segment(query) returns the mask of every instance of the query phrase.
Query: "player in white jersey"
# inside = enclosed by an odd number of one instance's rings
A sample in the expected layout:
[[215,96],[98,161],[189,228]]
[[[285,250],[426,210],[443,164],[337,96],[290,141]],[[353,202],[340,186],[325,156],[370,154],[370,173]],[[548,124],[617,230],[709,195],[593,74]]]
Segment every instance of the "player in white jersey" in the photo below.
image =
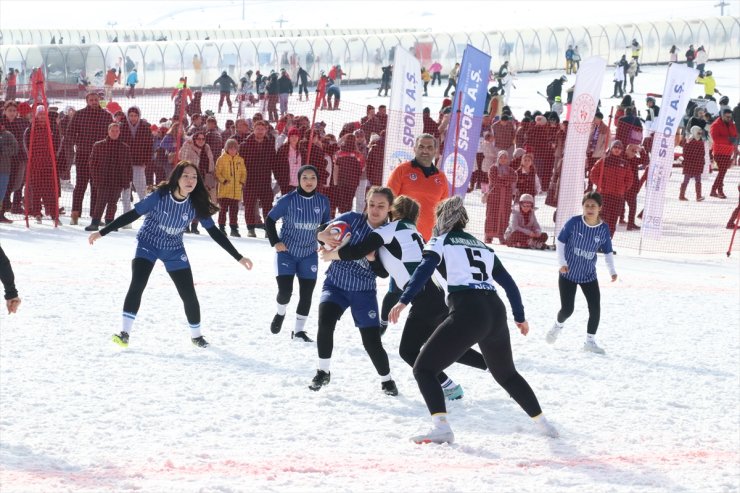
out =
[[141,303],[141,298],[156,261],[161,260],[174,283],[183,302],[186,315],[190,327],[192,343],[200,348],[208,346],[200,331],[200,308],[194,286],[192,272],[183,244],[183,233],[193,219],[199,219],[211,237],[240,263],[248,269],[252,268],[251,260],[241,255],[229,240],[216,226],[211,217],[219,208],[211,202],[197,166],[186,161],[181,161],[172,172],[168,182],[163,182],[149,195],[135,205],[134,209],[120,216],[101,230],[90,235],[88,240],[91,245],[102,237],[133,222],[141,216],[147,215],[137,235],[138,244],[132,264],[132,279],[124,302],[122,318],[122,332],[113,336],[113,341],[124,347],[128,346],[129,335]]
[[[378,251],[383,266],[399,289],[405,288],[416,267],[421,263],[424,244],[423,238],[415,227],[420,208],[418,202],[408,196],[402,195],[395,198],[391,208],[391,222],[376,229],[362,242],[335,250],[322,252],[322,260],[355,260],[363,258],[370,253]],[[399,347],[399,354],[412,368],[423,344],[427,341],[436,328],[446,317],[448,312],[444,296],[444,291],[430,278],[421,291],[414,299],[410,312],[405,324]],[[460,399],[463,395],[463,388],[441,371],[437,378],[448,400]],[[484,370],[488,367],[481,354],[473,349],[468,349],[457,362]]]
[[599,218],[602,207],[602,196],[596,192],[588,192],[582,199],[583,213],[568,220],[559,234],[557,240],[557,249],[559,265],[559,289],[561,304],[556,320],[546,337],[548,343],[554,343],[563,327],[565,321],[573,314],[576,289],[580,287],[587,301],[589,316],[587,327],[587,338],[583,347],[584,351],[604,354],[604,350],[596,344],[595,336],[600,320],[600,290],[596,273],[597,252],[603,251],[612,282],[617,280],[609,227]]
[[497,295],[493,280],[504,287],[512,307],[516,325],[524,336],[529,330],[518,288],[493,251],[481,241],[464,231],[468,217],[461,197],[455,196],[439,204],[436,211],[437,219],[433,237],[424,249],[423,259],[408,283],[398,303],[390,310],[389,321],[396,322],[401,312],[436,271],[445,279],[449,309],[448,316],[438,327],[424,346],[414,365],[414,375],[430,412],[434,426],[429,432],[412,438],[415,443],[450,443],[454,441],[454,435],[448,423],[444,395],[437,382],[437,375],[455,361],[474,344],[478,344],[493,377],[538,425],[545,434],[554,437],[558,436],[557,431],[543,416],[538,400],[526,380],[517,372],[513,360],[504,304]]

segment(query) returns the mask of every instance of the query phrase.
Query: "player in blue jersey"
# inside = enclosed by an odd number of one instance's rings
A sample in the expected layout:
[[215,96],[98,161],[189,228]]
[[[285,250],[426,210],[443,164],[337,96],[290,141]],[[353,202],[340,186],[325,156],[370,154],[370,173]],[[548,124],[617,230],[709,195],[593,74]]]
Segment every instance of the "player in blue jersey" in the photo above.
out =
[[[319,307],[317,343],[319,361],[317,372],[309,386],[311,390],[317,391],[330,382],[330,367],[334,332],[337,322],[345,311],[350,307],[355,325],[360,329],[363,345],[381,378],[381,389],[388,395],[398,395],[397,387],[391,376],[388,356],[382,345],[379,322],[376,283],[376,273],[387,276],[373,254],[369,257],[354,261],[344,260],[333,261],[327,271],[322,290]],[[348,246],[362,242],[375,229],[387,221],[394,194],[389,188],[374,186],[367,191],[366,213],[347,212],[336,217],[337,221],[349,223],[351,234]],[[331,233],[328,226],[317,235],[319,242],[335,249],[340,243]]]
[[555,342],[566,321],[573,313],[576,290],[580,287],[587,301],[589,316],[587,327],[587,338],[582,349],[599,354],[604,354],[604,350],[596,344],[595,336],[600,320],[600,290],[596,273],[597,252],[603,251],[612,282],[617,280],[609,227],[599,218],[602,207],[602,196],[596,192],[589,192],[582,198],[583,214],[569,218],[557,238],[557,249],[559,265],[559,289],[561,304],[555,323],[546,336],[547,343]]
[[[403,195],[396,197],[391,207],[391,221],[370,233],[362,242],[335,250],[322,252],[322,260],[353,260],[360,259],[373,252],[378,251],[381,263],[393,281],[401,290],[405,288],[412,274],[421,261],[424,244],[423,238],[415,227],[420,211],[419,203],[410,197]],[[399,353],[403,360],[413,367],[423,345],[429,338],[437,327],[446,317],[448,312],[443,289],[430,278],[418,295],[414,298],[411,310],[405,324],[399,347]],[[448,400],[461,399],[464,393],[461,385],[457,384],[442,371],[437,378]],[[481,354],[471,348],[460,357],[459,363],[485,370],[487,366]],[[396,296],[393,305],[399,300]]]
[[128,346],[129,335],[140,306],[142,295],[156,261],[161,260],[174,283],[183,302],[186,315],[190,327],[192,343],[200,348],[209,346],[200,331],[200,307],[195,290],[191,267],[183,243],[183,232],[196,217],[215,241],[247,269],[253,268],[251,260],[241,255],[229,240],[217,227],[210,216],[219,210],[211,201],[197,166],[182,160],[173,170],[168,181],[160,183],[154,192],[136,204],[132,210],[120,216],[101,230],[90,235],[88,240],[91,245],[102,237],[131,223],[143,215],[147,216],[137,235],[138,244],[132,264],[132,279],[124,302],[122,318],[122,332],[113,336],[113,341],[124,347]]
[[558,436],[557,430],[544,418],[536,396],[527,382],[516,370],[513,360],[505,306],[497,294],[493,281],[503,286],[509,299],[517,326],[522,334],[526,335],[529,329],[519,291],[514,281],[491,249],[478,239],[464,231],[468,218],[461,196],[456,196],[442,202],[437,206],[434,236],[425,247],[422,260],[404,289],[399,302],[390,311],[389,320],[395,323],[405,307],[424,287],[435,271],[445,280],[449,310],[447,317],[436,329],[424,346],[414,364],[414,375],[432,417],[433,427],[429,432],[412,438],[415,443],[454,442],[454,435],[447,421],[444,393],[436,380],[440,372],[458,359],[474,344],[478,344],[493,377],[536,423],[545,434],[554,437]]
[[[311,305],[311,297],[316,284],[318,265],[316,231],[319,226],[329,221],[329,199],[324,195],[316,192],[318,184],[318,171],[314,166],[306,165],[298,168],[298,188],[283,196],[272,209],[268,215],[265,225],[266,234],[271,244],[276,249],[276,280],[278,285],[277,304],[277,312],[271,324],[271,331],[274,335],[280,332],[285,316],[288,303],[292,295],[294,277],[298,276],[299,290],[299,301],[296,310],[296,320],[292,337],[308,342],[313,342],[305,332],[305,325]],[[279,236],[276,227],[276,222],[282,218],[282,225]]]

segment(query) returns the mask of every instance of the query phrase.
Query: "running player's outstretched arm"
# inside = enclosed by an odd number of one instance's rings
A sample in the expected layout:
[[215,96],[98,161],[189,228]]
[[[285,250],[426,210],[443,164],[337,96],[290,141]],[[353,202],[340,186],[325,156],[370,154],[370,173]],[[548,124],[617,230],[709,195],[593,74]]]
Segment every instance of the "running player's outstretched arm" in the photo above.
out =
[[519,289],[512,277],[504,267],[498,257],[494,258],[494,266],[492,270],[492,276],[493,280],[503,287],[506,293],[508,299],[511,306],[515,321],[522,334],[526,335],[528,331],[528,324],[525,317],[524,309]]
[[134,222],[142,216],[135,208],[123,214],[107,225],[98,232],[95,232],[90,235],[88,240],[90,245],[93,245],[95,241],[113,231],[115,231]]
[[252,261],[248,258],[240,254],[225,234],[221,232],[215,224],[206,229],[210,237],[223,248],[227,252],[241,264],[251,271],[253,265]]

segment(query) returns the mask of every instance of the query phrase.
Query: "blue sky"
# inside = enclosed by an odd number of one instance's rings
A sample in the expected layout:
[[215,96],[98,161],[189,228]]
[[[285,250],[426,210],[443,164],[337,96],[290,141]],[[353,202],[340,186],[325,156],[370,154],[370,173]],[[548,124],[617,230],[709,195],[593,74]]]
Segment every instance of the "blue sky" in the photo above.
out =
[[[229,0],[160,0],[156,1],[146,0],[69,0],[65,1],[19,0],[0,0],[0,28],[7,29],[16,27],[69,29],[80,28],[104,28],[115,23],[116,28],[192,28],[237,27],[275,29],[282,17],[285,28],[337,27],[417,27],[422,30],[495,30],[526,26],[555,26],[703,17],[719,15],[718,0],[611,1],[607,0],[553,1],[520,0],[516,1],[422,0],[417,1],[363,0],[310,1],[284,0],[253,1]],[[729,4],[724,13],[740,16],[740,0],[724,0]],[[242,5],[244,4],[245,18],[242,22]]]

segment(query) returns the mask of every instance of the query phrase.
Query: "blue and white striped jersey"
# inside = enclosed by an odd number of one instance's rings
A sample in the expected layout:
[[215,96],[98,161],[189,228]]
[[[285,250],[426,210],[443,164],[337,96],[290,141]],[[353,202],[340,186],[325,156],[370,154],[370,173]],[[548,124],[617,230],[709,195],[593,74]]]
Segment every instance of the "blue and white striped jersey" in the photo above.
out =
[[569,271],[561,275],[572,282],[584,283],[596,280],[596,267],[597,253],[601,248],[605,254],[612,253],[612,246],[608,226],[602,222],[595,226],[588,226],[583,217],[579,215],[568,220],[558,236],[558,241],[565,243],[565,257]]
[[[339,288],[349,291],[365,291],[376,290],[376,276],[372,270],[367,259],[363,258],[358,260],[333,260],[326,273],[326,281]],[[373,230],[364,214],[353,212],[347,212],[336,217],[335,221],[344,221],[350,225],[351,236],[348,245],[352,245],[362,242]]]
[[[144,223],[137,235],[137,239],[158,248],[169,250],[183,247],[183,231],[198,216],[192,204],[189,197],[181,201],[176,200],[168,190],[162,194],[158,189],[133,206],[137,213],[145,216]],[[203,227],[207,229],[215,225],[211,217],[203,218],[198,217]]]
[[316,238],[316,230],[320,225],[329,221],[329,200],[324,194],[316,193],[309,197],[300,195],[296,189],[279,199],[269,214],[269,217],[276,221],[282,218],[282,226],[280,230],[280,240],[288,247],[288,253],[297,258],[303,258],[316,252],[318,245]]

